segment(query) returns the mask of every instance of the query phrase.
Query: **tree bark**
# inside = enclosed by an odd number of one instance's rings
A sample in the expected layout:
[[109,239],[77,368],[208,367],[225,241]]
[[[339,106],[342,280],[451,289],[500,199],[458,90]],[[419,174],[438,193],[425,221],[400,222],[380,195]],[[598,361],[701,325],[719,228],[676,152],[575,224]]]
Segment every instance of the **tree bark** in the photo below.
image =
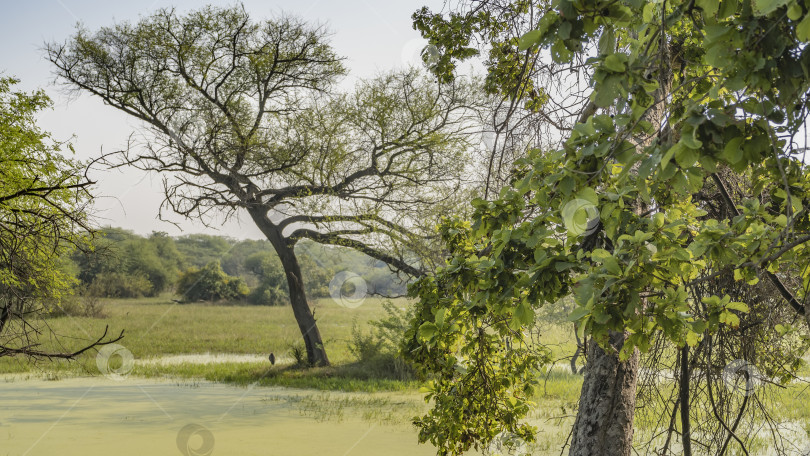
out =
[[681,350],[681,358],[680,365],[681,375],[679,387],[680,410],[682,429],[682,438],[683,452],[684,456],[692,456],[691,443],[690,405],[690,381],[691,375],[689,363],[689,346],[685,345]]
[[317,366],[328,366],[330,363],[316,321],[307,301],[302,273],[294,251],[294,245],[284,238],[279,228],[267,219],[263,210],[250,210],[250,214],[254,221],[273,246],[283,266],[288,285],[291,306],[305,345],[308,365]]
[[588,356],[577,416],[574,426],[572,442],[569,456],[629,456],[632,450],[633,436],[633,426],[636,398],[636,388],[640,354],[637,349],[626,362],[621,362],[618,357],[618,351],[622,348],[626,335],[615,331],[610,337],[610,345],[615,348],[615,353],[606,353],[592,338],[588,344]]

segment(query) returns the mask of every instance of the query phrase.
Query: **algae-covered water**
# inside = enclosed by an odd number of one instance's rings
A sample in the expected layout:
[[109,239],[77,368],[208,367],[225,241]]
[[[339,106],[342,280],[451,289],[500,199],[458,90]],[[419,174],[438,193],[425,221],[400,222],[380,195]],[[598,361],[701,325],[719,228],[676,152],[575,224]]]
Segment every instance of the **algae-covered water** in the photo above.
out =
[[263,455],[285,456],[330,455],[362,456],[432,455],[436,452],[429,446],[417,445],[416,430],[408,424],[408,417],[417,414],[422,406],[418,396],[393,393],[356,393],[324,392],[262,387],[242,388],[206,382],[195,383],[128,378],[122,381],[105,378],[78,378],[53,381],[0,378],[0,455],[22,456],[51,455],[76,456],[111,455]]

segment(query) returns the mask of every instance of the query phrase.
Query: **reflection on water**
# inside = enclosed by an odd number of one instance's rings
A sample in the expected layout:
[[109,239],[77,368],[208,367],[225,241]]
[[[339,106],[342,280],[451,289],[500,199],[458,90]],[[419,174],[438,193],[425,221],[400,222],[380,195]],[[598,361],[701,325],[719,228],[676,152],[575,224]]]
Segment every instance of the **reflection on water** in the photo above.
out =
[[54,455],[181,455],[186,454],[307,456],[305,455],[435,455],[431,447],[417,444],[415,430],[407,424],[406,417],[418,414],[419,398],[382,394],[327,393],[266,387],[242,388],[210,383],[183,383],[130,378],[122,382],[103,378],[55,380],[0,380],[0,454],[17,456]]

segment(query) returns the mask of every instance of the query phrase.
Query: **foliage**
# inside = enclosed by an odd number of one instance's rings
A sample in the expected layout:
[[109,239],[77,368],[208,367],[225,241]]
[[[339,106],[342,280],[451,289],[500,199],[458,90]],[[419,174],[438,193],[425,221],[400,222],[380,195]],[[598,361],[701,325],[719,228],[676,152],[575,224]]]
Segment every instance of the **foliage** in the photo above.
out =
[[[572,294],[577,305],[570,315],[581,336],[589,336],[607,350],[611,331],[629,335],[618,354],[624,360],[636,350],[647,351],[657,342],[701,353],[710,350],[720,334],[734,332],[736,348],[749,337],[746,315],[755,313],[754,304],[765,307],[772,332],[758,342],[759,351],[736,351],[781,378],[789,378],[802,347],[794,345],[778,363],[761,354],[769,339],[784,336],[772,323],[810,315],[808,292],[810,288],[810,211],[810,171],[797,136],[806,121],[810,83],[810,16],[807,3],[793,1],[578,1],[541,2],[533,30],[509,43],[511,51],[547,57],[561,65],[583,63],[589,68],[593,90],[560,149],[531,151],[515,168],[511,185],[492,201],[474,200],[472,223],[448,220],[441,232],[452,256],[437,278],[422,279],[412,290],[421,300],[407,351],[422,369],[439,377],[428,396],[434,400],[433,411],[419,422],[422,440],[430,439],[442,454],[459,454],[473,445],[487,444],[502,427],[530,439],[530,430],[515,423],[527,412],[527,401],[515,394],[531,383],[533,365],[540,360],[513,348],[539,308]],[[486,373],[486,382],[504,389],[462,388],[456,384],[465,376],[453,370],[480,359],[494,360],[505,368]],[[458,15],[427,25],[438,42],[454,33],[470,34]],[[508,77],[519,82],[526,76],[491,67],[490,78]],[[496,397],[503,401],[484,410],[467,408]],[[482,8],[472,24],[481,24],[488,9]],[[765,290],[770,296],[742,301]]]
[[[258,277],[258,284],[251,293],[250,300],[255,304],[265,304],[278,305],[288,300],[288,285],[281,262],[275,252],[266,249],[249,255],[244,262],[244,270]],[[306,278],[305,285],[306,295],[312,298],[329,297],[328,285],[334,274],[330,270],[318,264],[318,258],[308,251],[297,255],[301,267],[302,273]]]
[[[80,287],[100,297],[118,297],[125,298],[154,296],[174,288],[180,271],[193,267],[201,268],[210,262],[219,260],[225,273],[242,279],[251,290],[248,301],[255,304],[279,305],[288,300],[287,284],[280,261],[269,242],[265,240],[236,240],[221,236],[196,234],[174,237],[156,232],[144,237],[120,228],[105,227],[98,230],[98,235],[90,241],[90,249],[74,250],[60,257],[60,268],[66,275],[76,277],[80,282]],[[405,295],[405,284],[383,263],[354,250],[340,247],[320,247],[309,241],[302,241],[297,249],[299,262],[306,280],[305,286],[308,297],[317,298],[329,296],[328,286],[337,268],[355,272],[366,281],[370,292],[386,296]]]
[[29,94],[12,90],[19,81],[4,77],[0,81],[0,181],[2,192],[0,196],[0,283],[4,305],[14,298],[23,299],[30,297],[57,297],[67,289],[68,281],[54,265],[59,255],[72,243],[79,243],[81,238],[75,231],[87,220],[82,210],[90,197],[84,190],[91,183],[84,179],[82,164],[66,157],[61,152],[64,145],[53,140],[49,134],[36,127],[35,118],[38,112],[51,106],[51,100],[41,91]]
[[202,234],[191,234],[175,238],[175,246],[178,251],[186,261],[189,266],[201,268],[210,263],[219,260],[225,265],[229,266],[228,273],[232,275],[238,275],[238,272],[231,267],[230,262],[222,260],[236,248],[233,242],[224,237]]
[[246,297],[249,291],[247,287],[241,279],[227,275],[222,269],[218,261],[214,261],[200,269],[193,267],[182,273],[178,279],[177,288],[182,300],[187,302],[200,301],[240,300]]
[[412,367],[402,356],[399,349],[403,338],[413,317],[413,309],[409,306],[402,308],[397,307],[390,299],[382,302],[384,316],[370,322],[370,330],[365,332],[359,328],[356,321],[352,324],[352,339],[349,345],[349,351],[363,368],[373,373],[377,377],[383,377],[404,380],[411,380],[414,376],[414,371]]
[[172,288],[185,259],[178,250],[173,239],[162,233],[155,233],[145,238],[123,229],[109,227],[100,229],[97,237],[91,242],[92,249],[74,250],[69,257],[77,270],[77,277],[84,287],[102,297],[126,297],[131,298],[157,295]]
[[88,289],[84,289],[61,301],[59,308],[50,309],[50,316],[55,317],[67,316],[72,317],[107,318],[108,316],[100,297],[94,290]]
[[[58,142],[36,125],[36,117],[39,112],[51,106],[51,100],[41,91],[27,93],[14,91],[13,87],[19,81],[9,78],[0,78],[0,357],[17,355],[54,358],[72,358],[81,351],[70,353],[44,352],[37,349],[37,328],[32,322],[50,307],[56,306],[69,294],[72,281],[59,258],[71,248],[84,245],[83,233],[87,228],[86,206],[92,198],[86,189],[92,184],[84,175],[84,165],[63,155],[62,149],[65,144]],[[102,342],[103,337],[84,349],[88,349]],[[67,143],[66,148],[72,152],[72,146]]]

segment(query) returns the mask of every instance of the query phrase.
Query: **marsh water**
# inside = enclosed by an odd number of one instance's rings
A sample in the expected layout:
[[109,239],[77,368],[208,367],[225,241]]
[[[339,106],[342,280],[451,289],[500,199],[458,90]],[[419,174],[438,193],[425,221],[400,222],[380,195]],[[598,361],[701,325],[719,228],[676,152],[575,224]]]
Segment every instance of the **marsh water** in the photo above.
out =
[[102,377],[68,379],[53,381],[7,377],[0,380],[0,455],[24,456],[47,455],[82,456],[105,455],[268,455],[289,456],[326,455],[363,456],[431,455],[436,453],[430,446],[417,444],[416,431],[408,422],[408,417],[416,415],[422,406],[418,397],[393,393],[341,393],[266,387],[244,388],[212,383],[129,378],[119,381]]

